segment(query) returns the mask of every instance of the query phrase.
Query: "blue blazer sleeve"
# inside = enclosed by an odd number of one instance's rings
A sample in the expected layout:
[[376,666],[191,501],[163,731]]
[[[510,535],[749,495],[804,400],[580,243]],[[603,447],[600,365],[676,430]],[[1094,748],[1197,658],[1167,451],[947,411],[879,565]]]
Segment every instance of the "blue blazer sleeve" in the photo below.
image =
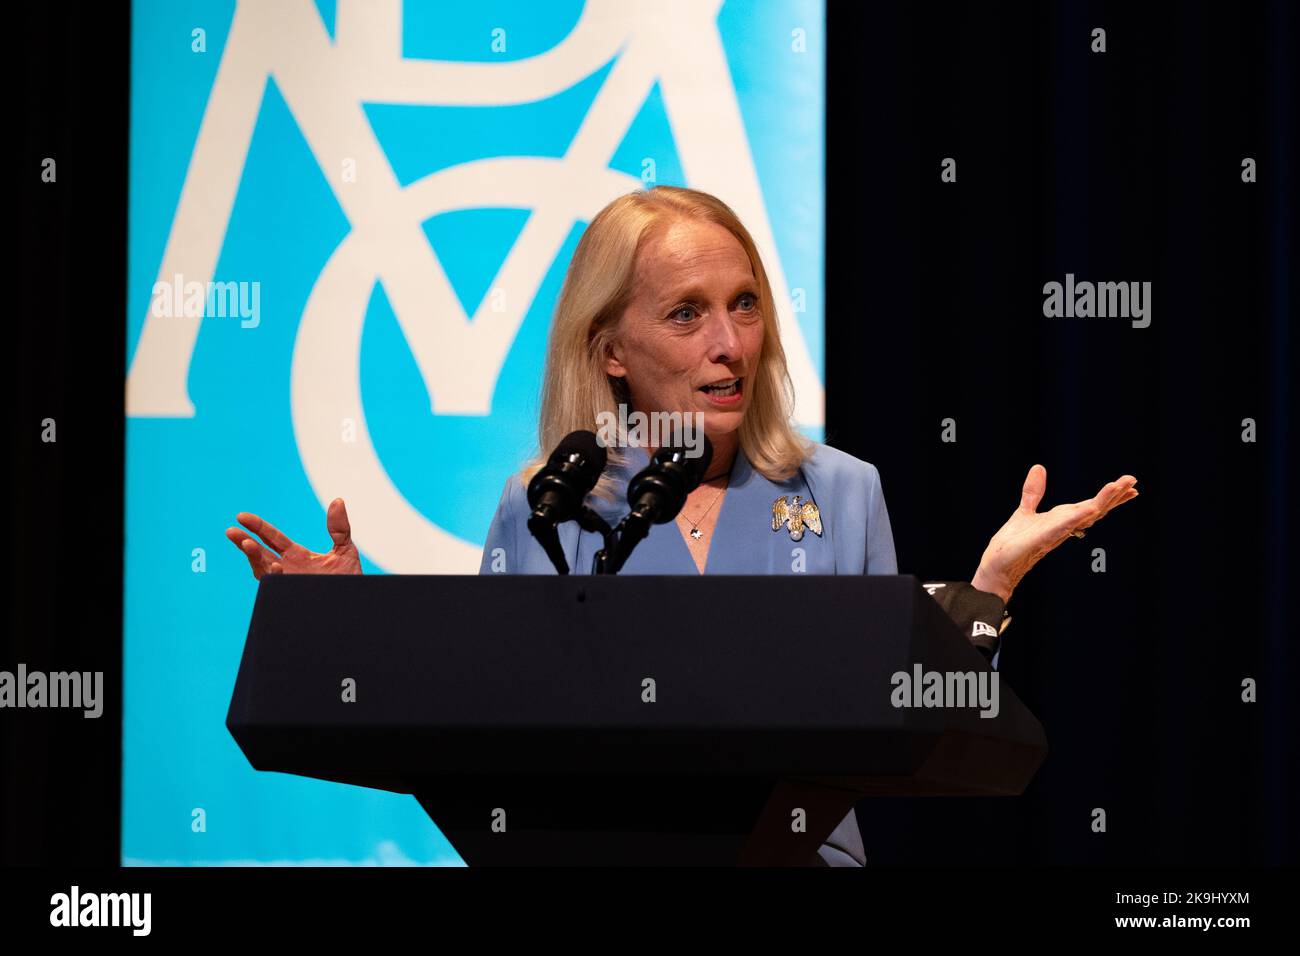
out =
[[879,472],[876,466],[830,446],[818,444],[802,466],[803,475],[813,499],[821,510],[824,522],[833,545],[835,558],[835,574],[893,575],[898,573],[893,537]]
[[898,573],[896,554],[891,527],[878,469],[873,464],[865,463],[867,472],[867,518],[866,522],[867,544],[865,573],[875,575],[894,575]]
[[498,573],[517,573],[520,556],[518,541],[519,520],[518,511],[524,490],[516,476],[512,474],[508,477],[486,537],[479,570],[479,574]]

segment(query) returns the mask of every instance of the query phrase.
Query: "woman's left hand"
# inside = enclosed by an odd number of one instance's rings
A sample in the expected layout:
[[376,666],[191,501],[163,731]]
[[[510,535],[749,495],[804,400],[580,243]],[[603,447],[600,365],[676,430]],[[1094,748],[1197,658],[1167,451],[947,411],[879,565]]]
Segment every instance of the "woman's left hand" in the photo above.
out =
[[1089,527],[1119,505],[1138,496],[1135,477],[1127,475],[1105,485],[1094,498],[1076,503],[1058,505],[1047,512],[1038,512],[1037,508],[1045,492],[1046,468],[1036,463],[1029,471],[1023,487],[1020,505],[989,542],[972,582],[974,588],[997,594],[1006,602],[1025,574],[1045,555],[1069,538],[1072,533]]

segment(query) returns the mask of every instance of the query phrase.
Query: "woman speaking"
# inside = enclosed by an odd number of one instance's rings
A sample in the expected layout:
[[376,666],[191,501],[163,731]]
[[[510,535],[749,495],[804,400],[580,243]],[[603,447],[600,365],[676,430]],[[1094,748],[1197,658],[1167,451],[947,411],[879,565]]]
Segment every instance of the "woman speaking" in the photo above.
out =
[[[878,469],[863,460],[798,435],[791,422],[793,395],[768,277],[749,232],[725,203],[700,191],[662,186],[619,197],[603,209],[584,232],[568,269],[550,332],[538,433],[540,454],[506,482],[484,549],[480,573],[555,574],[551,558],[528,531],[527,483],[565,436],[632,413],[662,417],[676,412],[682,422],[700,421],[714,451],[706,473],[687,496],[673,527],[657,524],[625,561],[623,574],[897,574],[895,551]],[[1019,506],[988,543],[972,581],[926,587],[994,665],[1009,599],[1021,579],[1044,555],[1138,494],[1130,474],[1104,485],[1094,498],[1038,512],[1046,481],[1045,468],[1034,464],[1024,481]],[[257,515],[242,513],[227,535],[246,555],[256,578],[268,573],[362,573],[343,501],[330,504],[326,522],[334,547],[323,555],[305,550]],[[611,524],[622,513],[629,480],[647,465],[656,448],[615,443],[608,448],[608,465],[586,503]],[[819,851],[827,865],[863,865],[865,858],[854,813],[850,811]],[[605,539],[569,521],[560,527],[560,543],[570,569],[589,570]]]

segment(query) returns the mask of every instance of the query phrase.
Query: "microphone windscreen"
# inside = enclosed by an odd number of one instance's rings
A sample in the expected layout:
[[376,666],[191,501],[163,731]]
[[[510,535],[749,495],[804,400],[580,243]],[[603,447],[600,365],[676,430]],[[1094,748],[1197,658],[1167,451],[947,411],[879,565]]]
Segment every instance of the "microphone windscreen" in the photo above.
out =
[[713,446],[708,437],[704,436],[703,448],[698,456],[693,457],[688,454],[689,449],[685,445],[667,446],[661,447],[652,458],[651,467],[661,469],[666,465],[674,468],[685,484],[684,491],[688,494],[696,488],[707,473],[713,454]]
[[550,459],[550,466],[559,467],[576,462],[578,467],[575,476],[580,487],[578,489],[583,496],[590,492],[599,480],[607,465],[608,453],[598,440],[594,432],[587,430],[577,430],[566,436],[557,446]]
[[595,433],[588,430],[577,430],[566,436],[557,446],[551,457],[553,464],[568,460],[572,457],[579,457],[586,468],[594,471],[597,476],[605,469],[608,457],[606,449],[600,444]]

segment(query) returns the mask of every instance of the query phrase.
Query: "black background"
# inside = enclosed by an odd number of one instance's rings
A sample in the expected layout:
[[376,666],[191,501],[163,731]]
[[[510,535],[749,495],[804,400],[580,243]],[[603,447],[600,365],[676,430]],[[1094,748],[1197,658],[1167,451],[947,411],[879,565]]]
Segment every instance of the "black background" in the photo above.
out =
[[[858,807],[870,863],[1273,863],[1296,860],[1296,665],[1286,612],[1296,520],[1289,502],[1296,265],[1296,8],[1290,3],[973,4],[967,7],[831,1],[828,26],[827,441],[880,467],[902,571],[930,578],[969,578],[988,538],[1014,508],[1029,465],[1048,467],[1046,506],[1085,498],[1122,473],[1136,474],[1142,495],[1045,559],[1015,594],[1001,662],[1004,677],[1044,722],[1053,750],[1023,799],[867,801]],[[19,219],[11,228],[8,388],[8,646],[0,668],[105,671],[107,706],[99,721],[60,711],[6,711],[0,721],[0,863],[117,864],[119,839],[123,415],[129,17],[123,5],[20,5],[3,41],[15,141],[4,153]],[[1044,319],[1041,285],[1070,273],[1089,281],[1152,281],[1153,324],[1143,330],[1122,320]],[[40,182],[41,159],[58,159],[58,184]],[[1259,703],[1240,702],[1242,678],[1259,681]],[[957,159],[958,182],[940,183],[940,159]],[[1241,183],[1241,158],[1258,160],[1258,183]],[[44,417],[58,420],[58,443],[39,441]],[[1089,52],[1094,26],[1107,29],[1107,53]],[[1106,549],[1107,573],[1089,571],[1091,548]],[[1108,833],[1090,831],[1092,808],[1107,809]],[[955,418],[958,442],[940,442],[940,421]],[[1239,440],[1244,417],[1259,423],[1256,444]]]
[[[120,827],[122,597],[126,246],[130,23],[127,4],[23,4],[11,7],[1,43],[11,96],[8,122],[16,134],[4,154],[16,218],[5,255],[13,297],[6,336],[16,350],[6,356],[6,438],[14,454],[6,474],[10,566],[5,574],[8,644],[0,669],[104,671],[104,713],[99,719],[85,719],[79,709],[0,711],[0,863],[117,864]],[[48,156],[57,161],[57,183],[41,182],[41,162]],[[57,442],[40,441],[44,418],[56,419]]]
[[[1289,545],[1295,539],[1292,378],[1296,305],[1296,8],[1282,3],[975,4],[950,10],[929,5],[831,3],[828,83],[827,441],[879,466],[902,571],[930,579],[970,579],[987,539],[1015,509],[1027,470],[1037,461],[1048,469],[1044,508],[1089,497],[1121,474],[1137,475],[1140,496],[1044,559],[1013,595],[1000,665],[1003,677],[1044,722],[1052,752],[1023,800],[874,800],[857,806],[870,862],[1273,863],[1296,860],[1295,624],[1288,621]],[[1152,281],[1152,324],[1139,330],[1123,319],[1047,319],[1042,285],[1070,272],[1083,281]],[[957,183],[940,182],[941,158],[957,159]],[[1259,703],[1240,702],[1245,677],[1258,681]],[[1106,28],[1107,53],[1090,52],[1092,28]],[[957,443],[940,442],[941,419],[956,419]],[[1241,182],[1241,160],[1258,162],[1258,183]],[[1258,441],[1242,443],[1242,418],[1257,421]],[[1089,570],[1096,546],[1106,550],[1107,573]],[[1096,807],[1108,812],[1104,836],[1089,828]]]

